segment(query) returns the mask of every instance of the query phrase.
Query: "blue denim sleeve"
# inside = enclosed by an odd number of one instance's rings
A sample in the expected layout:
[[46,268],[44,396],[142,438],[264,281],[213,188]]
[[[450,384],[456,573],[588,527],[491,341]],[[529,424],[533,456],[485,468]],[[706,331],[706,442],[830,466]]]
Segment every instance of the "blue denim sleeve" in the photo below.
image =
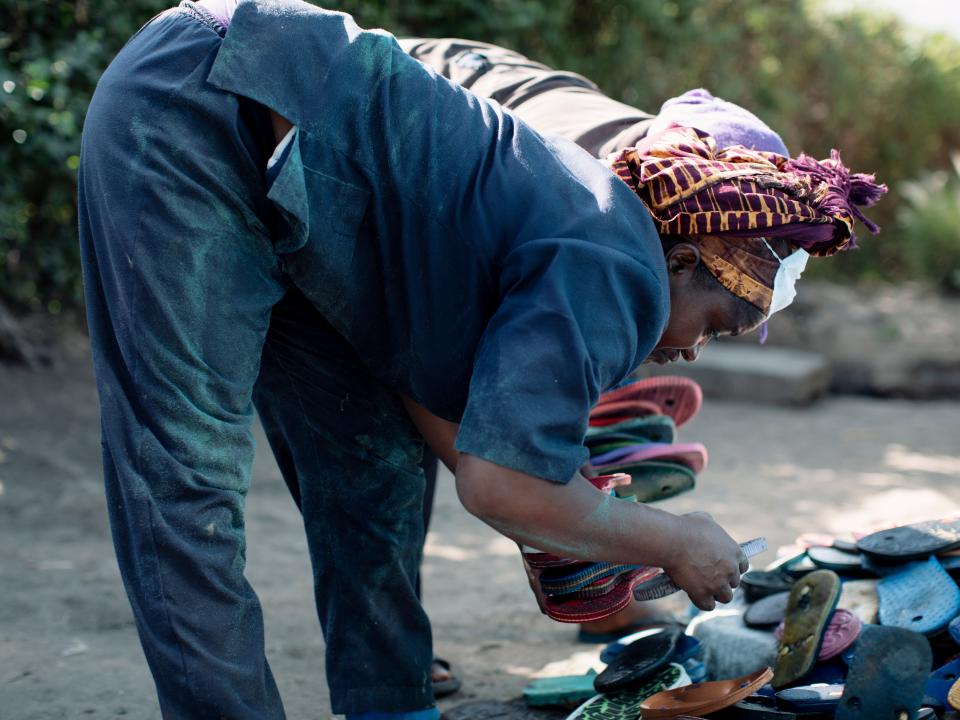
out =
[[506,295],[485,330],[476,356],[467,405],[456,442],[457,449],[515,470],[558,483],[567,483],[589,458],[583,443],[589,412],[602,391],[622,379],[644,359],[660,337],[668,312],[659,278],[645,265],[618,250],[583,241],[551,239],[524,244],[506,258],[503,277]]

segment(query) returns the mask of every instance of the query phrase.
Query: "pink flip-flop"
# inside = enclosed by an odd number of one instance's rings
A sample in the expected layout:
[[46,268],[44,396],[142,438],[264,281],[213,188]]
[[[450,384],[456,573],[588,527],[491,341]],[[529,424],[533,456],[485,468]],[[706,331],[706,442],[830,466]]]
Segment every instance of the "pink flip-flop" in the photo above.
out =
[[688,378],[676,376],[661,376],[647,378],[601,394],[597,407],[611,403],[629,400],[650,402],[659,407],[662,413],[673,418],[678,428],[690,420],[699,412],[703,399],[701,387],[694,381]]
[[[862,630],[862,622],[854,613],[838,607],[834,612],[824,632],[821,646],[817,657],[818,661],[828,660],[839,655],[853,645]],[[785,623],[781,622],[774,631],[774,635],[779,641],[783,636]]]

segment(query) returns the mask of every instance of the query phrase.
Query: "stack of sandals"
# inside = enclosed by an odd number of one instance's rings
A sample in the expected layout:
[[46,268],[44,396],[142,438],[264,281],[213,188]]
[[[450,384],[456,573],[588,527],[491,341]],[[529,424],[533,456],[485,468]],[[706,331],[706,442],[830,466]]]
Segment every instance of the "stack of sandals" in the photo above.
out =
[[[695,417],[702,403],[702,391],[694,381],[680,377],[657,377],[638,381],[603,394],[591,414],[586,443],[591,455],[591,465],[600,475],[590,479],[599,491],[614,495],[624,502],[652,502],[691,490],[707,461],[706,447],[698,443],[677,444],[676,429]],[[668,579],[660,568],[602,562],[587,562],[557,556],[529,547],[522,547],[523,561],[538,579],[545,613],[559,622],[580,623],[603,618],[622,610],[634,599],[644,600],[663,596],[668,590]]]

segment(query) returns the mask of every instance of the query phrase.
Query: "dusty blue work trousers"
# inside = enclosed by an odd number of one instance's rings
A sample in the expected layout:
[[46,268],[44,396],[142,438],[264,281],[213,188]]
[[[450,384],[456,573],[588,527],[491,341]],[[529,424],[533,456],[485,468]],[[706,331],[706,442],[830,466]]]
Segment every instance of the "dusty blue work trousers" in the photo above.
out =
[[102,414],[103,459],[109,515],[120,569],[165,718],[283,718],[281,701],[264,653],[264,627],[258,598],[245,578],[244,510],[254,449],[251,428],[255,402],[281,470],[302,509],[314,574],[316,603],[327,646],[327,677],[335,713],[410,711],[431,707],[429,625],[414,592],[423,531],[421,441],[395,393],[372,377],[349,346],[305,299],[310,271],[287,276],[287,258],[274,247],[276,213],[266,195],[265,165],[274,143],[266,109],[205,82],[222,40],[216,30],[182,8],[157,17],[126,45],[101,79],[85,122],[79,188],[81,246],[89,325]]

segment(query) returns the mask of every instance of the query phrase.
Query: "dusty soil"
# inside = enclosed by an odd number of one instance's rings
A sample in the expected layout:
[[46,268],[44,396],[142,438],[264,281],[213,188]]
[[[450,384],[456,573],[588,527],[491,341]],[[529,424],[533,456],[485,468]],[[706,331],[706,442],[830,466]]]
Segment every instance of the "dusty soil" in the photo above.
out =
[[[97,406],[85,346],[78,340],[52,366],[29,370],[0,366],[0,716],[6,720],[124,717],[137,720],[159,719],[158,707],[117,571],[107,526],[100,477]],[[960,402],[924,403],[849,398],[827,400],[803,410],[711,403],[680,435],[707,443],[712,457],[696,491],[665,504],[674,511],[709,510],[739,539],[765,535],[774,547],[805,531],[842,532],[882,522],[941,515],[960,511]],[[574,643],[574,628],[552,622],[539,614],[524,580],[514,545],[466,514],[458,504],[449,476],[442,476],[426,554],[425,575],[426,605],[434,623],[437,651],[457,664],[464,677],[464,691],[441,704],[447,710],[468,702],[515,699],[530,677],[583,671],[596,663],[598,647]],[[329,717],[323,665],[323,644],[312,606],[308,562],[300,520],[261,438],[248,505],[248,574],[265,607],[268,653],[291,719]],[[457,719],[486,714],[455,711]]]

